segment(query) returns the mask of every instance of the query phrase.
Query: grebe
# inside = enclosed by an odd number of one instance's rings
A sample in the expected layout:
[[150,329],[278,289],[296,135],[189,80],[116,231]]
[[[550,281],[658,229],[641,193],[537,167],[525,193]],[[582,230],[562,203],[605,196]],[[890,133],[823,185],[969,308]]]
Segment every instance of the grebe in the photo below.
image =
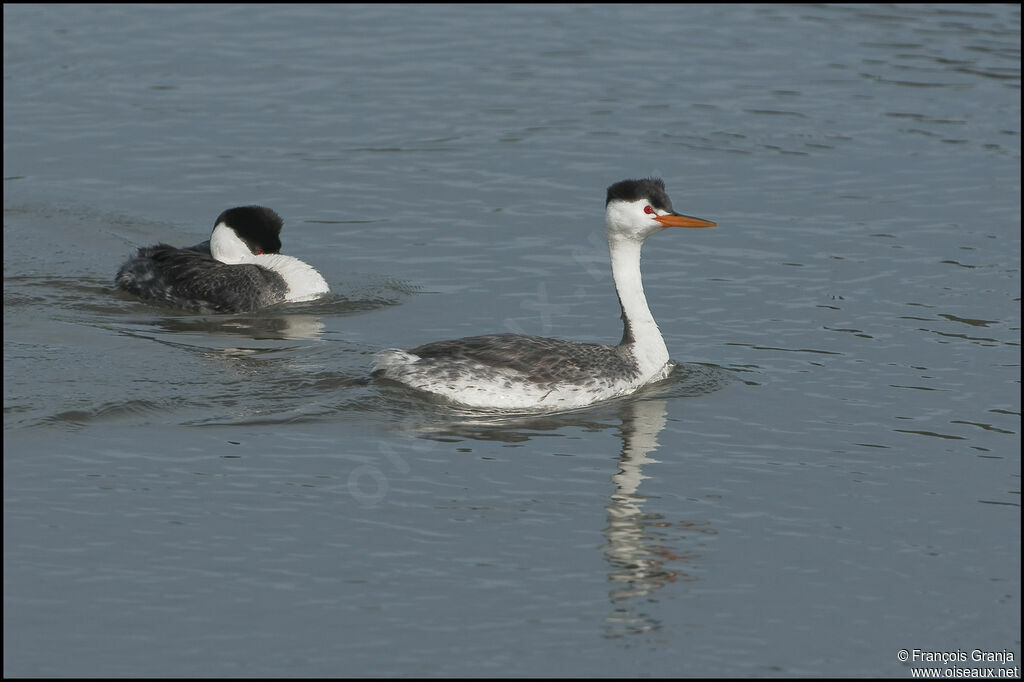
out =
[[646,302],[640,272],[641,245],[647,237],[667,227],[709,228],[717,223],[675,213],[661,178],[619,181],[607,188],[606,227],[614,282],[618,295],[625,332],[616,346],[512,334],[495,334],[430,343],[410,350],[388,349],[377,354],[373,375],[433,394],[471,408],[527,411],[571,409],[631,393],[668,375],[672,366],[664,340]]
[[311,300],[329,291],[328,284],[316,269],[296,258],[279,253],[282,220],[274,210],[259,206],[244,206],[226,210],[216,219],[210,240],[187,248],[177,248],[163,244],[139,249],[137,255],[122,265],[115,278],[116,286],[145,300],[160,302],[199,312],[250,312],[272,304]]

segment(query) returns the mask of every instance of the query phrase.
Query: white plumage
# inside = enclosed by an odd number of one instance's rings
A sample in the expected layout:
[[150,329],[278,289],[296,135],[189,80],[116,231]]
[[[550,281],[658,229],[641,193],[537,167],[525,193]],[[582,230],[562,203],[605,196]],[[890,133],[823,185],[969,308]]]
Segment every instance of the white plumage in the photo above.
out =
[[571,409],[629,394],[668,375],[672,367],[667,348],[645,299],[640,270],[641,245],[647,237],[667,227],[710,227],[715,223],[675,213],[660,178],[619,181],[608,188],[606,203],[606,225],[614,281],[618,294],[624,327],[622,340],[615,346],[511,334],[497,334],[430,343],[407,351],[392,348],[377,354],[374,375],[472,408],[525,411],[541,411]]

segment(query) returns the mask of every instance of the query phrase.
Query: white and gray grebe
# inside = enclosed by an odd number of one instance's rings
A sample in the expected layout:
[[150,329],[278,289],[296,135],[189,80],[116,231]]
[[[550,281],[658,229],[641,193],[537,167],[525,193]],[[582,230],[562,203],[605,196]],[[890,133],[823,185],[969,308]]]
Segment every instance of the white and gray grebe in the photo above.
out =
[[641,247],[647,237],[668,227],[712,228],[716,223],[676,213],[660,178],[620,181],[608,187],[606,203],[606,225],[613,277],[619,300],[624,331],[619,345],[606,345],[514,334],[493,334],[431,343],[408,350],[390,349],[377,353],[374,376],[442,397],[460,405],[481,409],[537,411],[572,409],[629,394],[668,375],[672,367],[666,345],[646,302],[640,273]]
[[115,278],[115,286],[143,299],[197,312],[251,312],[277,303],[307,301],[329,292],[328,284],[319,272],[299,259],[279,253],[282,244],[279,237],[283,222],[275,211],[261,206],[244,206],[226,210],[216,219],[210,240],[191,247],[179,248],[163,244],[140,248],[135,256],[122,265]]

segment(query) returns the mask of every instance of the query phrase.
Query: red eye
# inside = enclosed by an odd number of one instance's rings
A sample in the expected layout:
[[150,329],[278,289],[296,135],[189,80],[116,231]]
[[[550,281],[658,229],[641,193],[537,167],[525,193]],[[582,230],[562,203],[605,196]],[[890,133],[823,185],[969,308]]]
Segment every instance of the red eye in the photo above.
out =
[[647,214],[655,214],[655,210],[649,205],[645,207],[644,212]]
[[265,252],[261,249],[257,249],[256,251],[256,255],[261,255]]

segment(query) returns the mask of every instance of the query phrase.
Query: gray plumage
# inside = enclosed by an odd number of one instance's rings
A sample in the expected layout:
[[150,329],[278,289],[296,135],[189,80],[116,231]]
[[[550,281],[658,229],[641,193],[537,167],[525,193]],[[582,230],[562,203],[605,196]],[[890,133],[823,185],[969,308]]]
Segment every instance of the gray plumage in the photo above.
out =
[[[115,286],[145,300],[203,313],[226,313],[249,312],[284,301],[290,289],[282,276],[269,268],[253,264],[227,264],[214,257],[211,248],[211,239],[191,247],[177,248],[163,243],[138,249],[136,255],[123,264],[115,277]],[[266,207],[253,205],[227,209],[218,216],[213,226],[225,224],[252,254],[277,254],[281,249],[280,233],[284,223],[276,212]]]
[[163,244],[138,249],[137,255],[122,265],[115,278],[116,286],[145,300],[164,303],[175,307],[198,312],[234,313],[249,312],[284,301],[288,290],[287,286],[280,274],[266,268],[250,264],[227,265],[214,259],[210,253],[208,241],[190,248],[178,248]]
[[560,383],[582,385],[595,381],[595,369],[599,368],[602,378],[627,379],[637,375],[637,365],[623,347],[571,341],[560,339],[511,334],[493,334],[429,343],[408,351],[420,358],[418,364],[426,371],[436,372],[441,377],[445,371],[460,372],[459,363],[470,363],[488,366],[499,372],[511,371],[522,375],[527,380],[537,384]]
[[645,238],[667,227],[709,227],[715,223],[676,213],[660,179],[623,180],[608,187],[605,214],[613,277],[622,314],[623,332],[620,343],[616,346],[513,334],[492,334],[431,343],[408,350],[388,349],[377,354],[374,375],[473,408],[513,410],[571,409],[626,395],[669,375],[672,365],[669,353],[644,296],[640,271],[640,249]]

